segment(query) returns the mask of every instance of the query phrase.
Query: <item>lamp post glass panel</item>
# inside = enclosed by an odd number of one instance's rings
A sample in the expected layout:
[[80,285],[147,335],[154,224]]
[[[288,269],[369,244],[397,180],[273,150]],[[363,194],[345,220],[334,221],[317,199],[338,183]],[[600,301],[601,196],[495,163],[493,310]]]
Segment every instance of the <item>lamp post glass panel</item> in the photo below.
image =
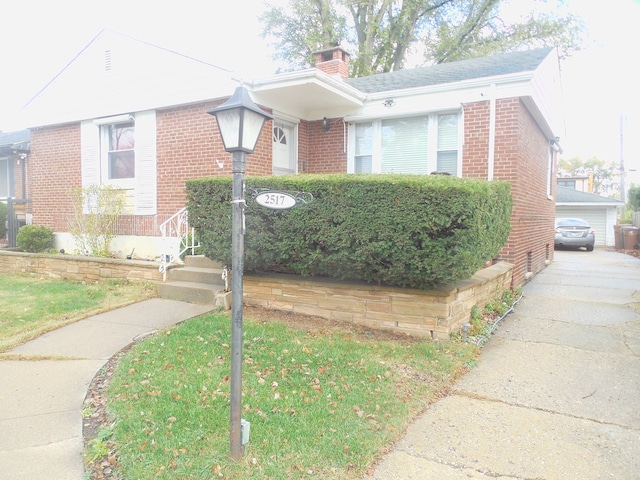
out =
[[244,86],[238,86],[228,101],[216,108],[206,112],[215,116],[226,151],[232,153],[232,172],[233,176],[232,191],[232,310],[230,398],[230,454],[232,458],[239,459],[243,453],[241,421],[242,363],[242,312],[243,290],[244,240],[244,176],[246,169],[246,154],[253,154],[265,120],[274,118],[261,109],[253,102]]

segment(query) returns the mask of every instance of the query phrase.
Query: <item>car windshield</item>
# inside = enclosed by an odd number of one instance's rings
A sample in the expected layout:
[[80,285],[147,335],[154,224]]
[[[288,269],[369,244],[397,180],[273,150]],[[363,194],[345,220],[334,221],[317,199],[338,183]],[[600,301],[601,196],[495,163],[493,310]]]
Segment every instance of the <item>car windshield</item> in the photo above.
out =
[[556,226],[563,227],[571,226],[572,227],[589,227],[589,223],[582,219],[574,218],[564,218],[562,219],[557,219],[556,222]]

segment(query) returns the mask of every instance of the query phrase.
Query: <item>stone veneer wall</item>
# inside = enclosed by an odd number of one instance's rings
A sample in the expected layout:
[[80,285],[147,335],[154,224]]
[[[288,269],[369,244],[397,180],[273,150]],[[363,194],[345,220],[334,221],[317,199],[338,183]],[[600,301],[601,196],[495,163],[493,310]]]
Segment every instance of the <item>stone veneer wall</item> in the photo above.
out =
[[[246,304],[357,323],[372,328],[387,329],[440,340],[448,339],[450,334],[459,331],[462,324],[470,319],[470,311],[476,304],[482,308],[486,303],[501,296],[503,292],[511,287],[513,265],[506,262],[500,262],[478,272],[470,279],[432,290],[422,290],[370,285],[351,282],[342,282],[321,278],[308,278],[286,275],[244,275],[244,300]],[[10,251],[0,251],[0,273],[28,273],[80,281],[118,280],[162,282],[162,275],[158,270],[158,264],[154,262],[48,254],[34,254]]]
[[478,304],[482,309],[488,301],[501,297],[504,291],[511,288],[513,265],[506,262],[500,262],[478,272],[470,279],[432,290],[422,290],[370,285],[319,279],[311,279],[285,275],[264,276],[244,275],[244,300],[246,304],[318,316],[325,318],[352,322],[373,328],[386,329],[442,340],[448,339],[450,334],[459,331],[463,323],[469,321],[472,308]]
[[158,269],[159,263],[135,260],[125,260],[67,255],[51,254],[38,254],[10,251],[0,251],[0,273],[27,273],[79,281],[101,281],[110,280],[149,281],[158,282],[162,281],[162,275]]

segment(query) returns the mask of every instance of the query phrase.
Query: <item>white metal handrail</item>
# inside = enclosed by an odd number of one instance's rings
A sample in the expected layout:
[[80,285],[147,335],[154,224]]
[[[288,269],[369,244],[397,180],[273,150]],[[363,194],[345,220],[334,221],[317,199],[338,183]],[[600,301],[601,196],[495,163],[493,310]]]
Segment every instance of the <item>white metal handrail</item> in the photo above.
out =
[[196,248],[200,246],[195,239],[195,230],[189,226],[188,219],[188,211],[185,206],[160,225],[160,229],[164,247],[159,270],[163,275],[163,281],[166,280],[166,273],[167,267],[177,259],[179,260],[182,254],[189,250],[194,254]]

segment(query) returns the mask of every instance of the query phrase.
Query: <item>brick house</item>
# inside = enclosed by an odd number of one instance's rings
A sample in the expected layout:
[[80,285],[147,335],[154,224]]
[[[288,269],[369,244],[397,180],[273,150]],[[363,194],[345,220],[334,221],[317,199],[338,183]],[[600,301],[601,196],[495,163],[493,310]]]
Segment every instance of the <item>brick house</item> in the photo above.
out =
[[[248,158],[248,175],[272,175],[306,173],[447,173],[455,176],[511,181],[514,201],[512,233],[499,258],[515,264],[514,284],[518,286],[552,260],[555,183],[554,169],[559,127],[559,70],[555,50],[540,49],[364,77],[348,79],[348,52],[338,48],[316,53],[316,67],[245,82],[255,102],[274,115],[274,121],[266,123],[255,153]],[[163,252],[159,226],[185,206],[184,183],[191,178],[230,174],[230,155],[224,152],[214,118],[205,112],[225,101],[238,84],[231,72],[114,32],[103,31],[29,103],[25,111],[31,120],[31,151],[28,166],[34,223],[48,225],[56,231],[59,245],[72,252],[67,224],[71,209],[69,188],[93,183],[117,185],[127,197],[127,211],[119,223],[113,251],[123,257],[134,247],[138,256],[157,259]]]

